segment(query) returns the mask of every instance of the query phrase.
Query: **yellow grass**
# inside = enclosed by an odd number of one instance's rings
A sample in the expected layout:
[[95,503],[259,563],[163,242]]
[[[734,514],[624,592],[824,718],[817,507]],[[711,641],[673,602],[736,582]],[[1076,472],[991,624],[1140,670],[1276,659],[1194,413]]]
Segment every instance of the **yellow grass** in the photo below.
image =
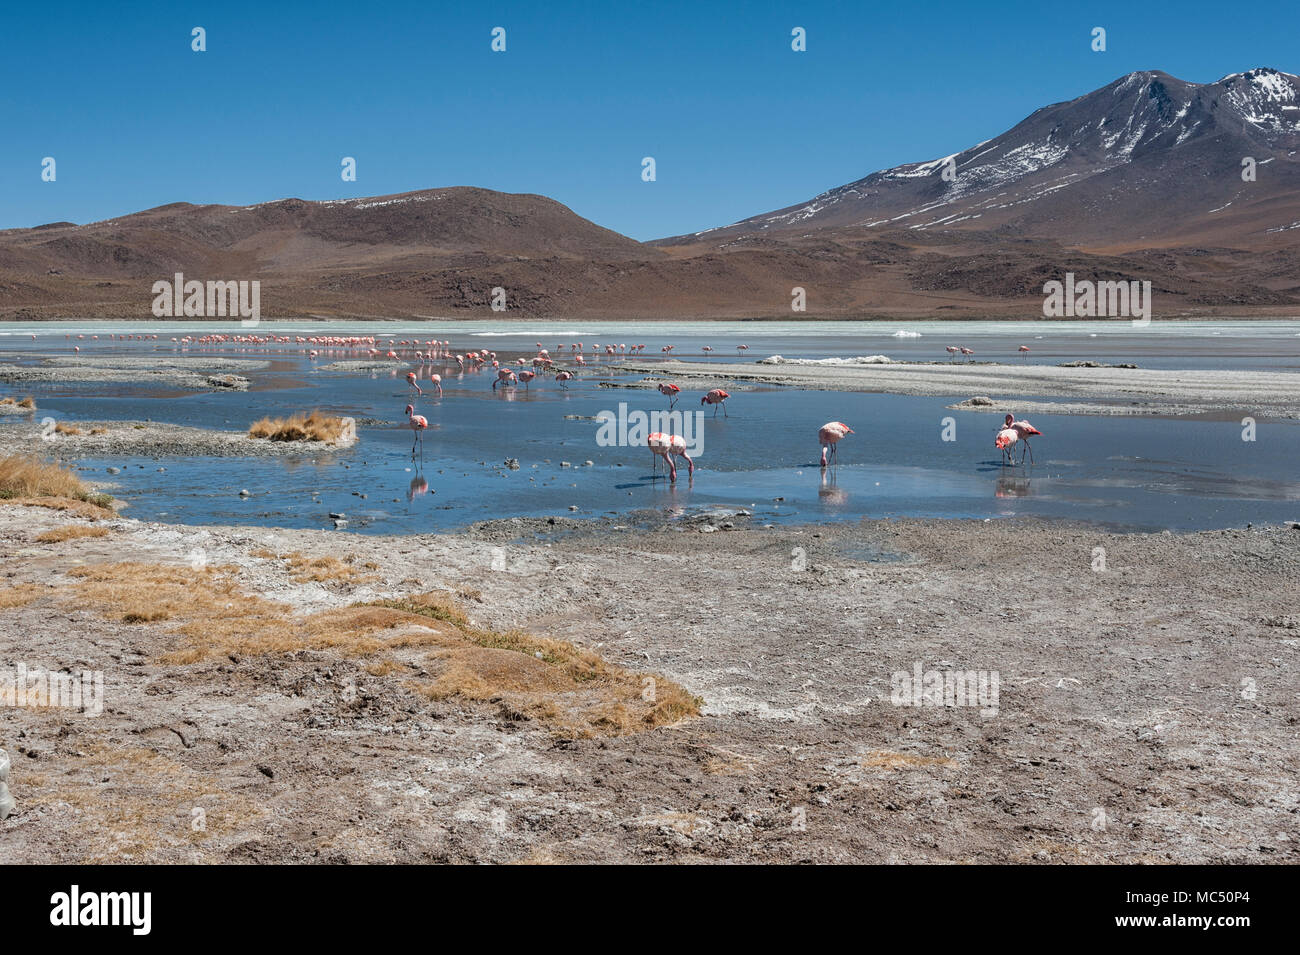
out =
[[52,529],[41,533],[36,536],[35,541],[45,543],[56,543],[78,538],[95,538],[107,536],[109,532],[106,528],[81,525],[66,525],[59,528]]
[[70,424],[62,422],[58,422],[54,429],[55,433],[69,435],[79,435],[83,432],[74,424]]
[[8,586],[0,590],[0,610],[14,608],[26,605],[43,593],[48,588],[33,584],[19,584]]
[[[371,677],[401,679],[401,685],[431,700],[458,700],[493,705],[507,718],[540,721],[565,733],[580,736],[613,736],[650,729],[698,714],[702,701],[671,681],[627,670],[573,645],[516,631],[502,633],[473,626],[459,607],[442,594],[418,594],[395,600],[345,606],[300,617],[290,606],[242,592],[235,567],[192,567],[125,562],[73,568],[69,573],[81,581],[67,599],[125,623],[166,623],[179,641],[160,658],[163,664],[183,665],[230,656],[281,654],[304,649],[332,652],[342,658],[363,659]],[[423,668],[430,676],[414,678]]]
[[324,415],[314,409],[310,414],[298,413],[285,418],[274,418],[264,417],[251,425],[248,432],[250,437],[268,439],[274,441],[320,441],[330,443],[337,441],[343,432],[343,422],[341,417]]
[[30,455],[10,455],[0,458],[0,500],[12,500],[57,507],[59,501],[86,503],[101,511],[108,509],[112,499],[109,495],[95,492],[70,470]]
[[373,576],[364,575],[351,566],[354,557],[350,555],[341,560],[332,556],[308,558],[297,551],[287,555],[283,555],[283,559],[287,560],[295,582],[299,583],[312,582],[344,581],[351,583],[358,583],[379,579]]
[[877,750],[869,753],[861,759],[860,764],[866,768],[902,769],[931,767],[936,766],[947,767],[956,765],[956,761],[950,758],[940,757],[930,757],[884,750]]
[[0,400],[0,404],[7,405],[11,405],[26,410],[35,410],[36,406],[34,400],[30,397],[25,397],[18,401],[12,397],[6,397]]

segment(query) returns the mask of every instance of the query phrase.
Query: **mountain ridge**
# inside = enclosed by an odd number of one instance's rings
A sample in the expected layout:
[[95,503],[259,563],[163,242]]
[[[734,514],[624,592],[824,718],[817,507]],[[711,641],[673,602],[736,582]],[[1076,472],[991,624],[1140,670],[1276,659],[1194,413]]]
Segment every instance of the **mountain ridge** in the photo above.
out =
[[[0,231],[0,317],[42,319],[75,316],[149,318],[152,282],[183,271],[187,278],[261,281],[265,317],[654,318],[1041,318],[1043,285],[1071,271],[1081,280],[1152,282],[1156,317],[1295,315],[1300,301],[1300,76],[1260,67],[1205,84],[1189,83],[1157,70],[1133,72],[1071,100],[1042,107],[999,135],[947,156],[883,169],[794,205],[703,232],[642,243],[589,221],[550,197],[459,186],[349,199],[280,199],[244,206],[175,202],[84,225],[60,222]],[[791,312],[793,289],[805,289],[807,312]],[[506,291],[506,312],[492,311],[493,288]]]

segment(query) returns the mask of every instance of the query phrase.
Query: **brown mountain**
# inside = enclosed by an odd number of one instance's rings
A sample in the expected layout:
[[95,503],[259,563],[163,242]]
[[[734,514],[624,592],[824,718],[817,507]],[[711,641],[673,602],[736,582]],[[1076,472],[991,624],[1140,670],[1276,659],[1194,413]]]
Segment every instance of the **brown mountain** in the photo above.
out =
[[[174,204],[103,222],[0,231],[0,317],[150,316],[151,283],[182,271],[188,279],[261,280],[263,316],[501,317],[488,308],[493,286],[506,288],[509,315],[587,317],[1031,317],[1041,314],[1042,284],[1071,270],[1079,278],[1152,280],[1157,316],[1208,314],[1295,314],[1300,297],[1300,78],[1261,68],[1206,84],[1191,84],[1158,72],[1133,73],[1078,99],[1040,109],[1005,134],[950,156],[883,170],[794,206],[706,232],[643,244],[593,224],[548,198],[461,187],[324,203],[290,199],[244,207]],[[791,313],[791,289],[806,288],[808,312]],[[1242,161],[1254,162],[1255,179],[1244,181]]]

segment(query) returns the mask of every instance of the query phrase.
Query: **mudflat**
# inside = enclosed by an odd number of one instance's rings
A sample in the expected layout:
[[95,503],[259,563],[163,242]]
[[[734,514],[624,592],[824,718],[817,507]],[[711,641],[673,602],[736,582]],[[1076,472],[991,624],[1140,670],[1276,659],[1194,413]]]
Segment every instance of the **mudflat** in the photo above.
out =
[[[102,672],[104,705],[99,716],[50,706],[7,707],[0,743],[14,760],[9,782],[18,810],[0,825],[5,861],[318,862],[786,861],[987,862],[1300,862],[1300,798],[1295,785],[1300,709],[1300,531],[1285,525],[1187,534],[1118,534],[1078,524],[1026,521],[871,521],[832,527],[754,527],[742,516],[650,521],[506,520],[451,534],[385,538],[330,532],[169,525],[11,504],[0,504],[0,657],[6,670]],[[421,693],[453,654],[429,620],[426,635],[258,643],[262,615],[311,618],[430,593],[445,595],[482,632],[566,642],[642,678],[684,688],[702,701],[699,713],[650,724],[557,720],[578,705],[548,653],[523,654],[504,641],[493,652],[517,655],[499,686],[465,683]],[[197,591],[218,595],[250,629],[223,628],[220,613],[123,611],[119,582],[142,580],[194,573]],[[917,700],[898,689],[916,674],[977,673],[996,680],[996,698]],[[139,565],[125,578],[111,571],[123,559]],[[536,699],[526,708],[516,701],[522,684]],[[227,653],[214,632],[242,641]]]
[[[1070,413],[1113,414],[1178,414],[1251,409],[1258,414],[1292,418],[1300,417],[1300,374],[1267,371],[1175,370],[1114,367],[1077,367],[964,363],[856,363],[834,360],[829,363],[807,363],[747,364],[669,361],[652,363],[622,362],[615,367],[624,372],[653,374],[656,379],[688,379],[701,388],[721,386],[731,382],[783,385],[825,391],[855,391],[928,396],[964,395],[1006,398],[1030,396],[1071,398]],[[1023,401],[1015,407],[1031,411]]]

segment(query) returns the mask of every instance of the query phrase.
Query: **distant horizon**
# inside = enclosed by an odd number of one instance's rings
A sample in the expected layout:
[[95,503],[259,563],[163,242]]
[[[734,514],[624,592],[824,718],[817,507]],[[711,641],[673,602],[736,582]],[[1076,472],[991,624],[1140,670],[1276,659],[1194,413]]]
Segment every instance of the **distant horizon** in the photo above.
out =
[[[975,11],[953,1],[919,9],[864,10],[843,3],[759,4],[746,11],[667,1],[650,15],[572,0],[545,6],[504,2],[484,12],[401,3],[359,13],[341,5],[290,5],[269,10],[239,1],[210,10],[145,3],[109,10],[74,1],[53,21],[38,7],[11,11],[2,50],[9,93],[0,99],[7,148],[0,155],[0,229],[30,228],[61,221],[86,225],[177,202],[243,206],[294,198],[320,202],[447,188],[455,181],[498,192],[547,196],[592,222],[643,242],[694,233],[788,206],[883,169],[943,156],[1000,134],[1044,106],[1074,99],[1132,72],[1156,70],[1199,84],[1262,66],[1288,71],[1300,13],[1287,7],[1263,17],[1225,17],[1209,3],[1191,3],[1170,14],[1111,3],[1048,11],[1026,2]],[[40,180],[45,156],[58,163],[55,182]],[[1091,30],[1106,29],[1106,51],[1091,50]],[[356,159],[356,181],[339,176],[343,157]],[[641,180],[643,157],[655,158],[655,182]],[[492,52],[492,29],[505,28],[505,52]],[[794,27],[806,30],[806,50],[792,50]],[[194,27],[202,27],[205,50],[192,50]]]

